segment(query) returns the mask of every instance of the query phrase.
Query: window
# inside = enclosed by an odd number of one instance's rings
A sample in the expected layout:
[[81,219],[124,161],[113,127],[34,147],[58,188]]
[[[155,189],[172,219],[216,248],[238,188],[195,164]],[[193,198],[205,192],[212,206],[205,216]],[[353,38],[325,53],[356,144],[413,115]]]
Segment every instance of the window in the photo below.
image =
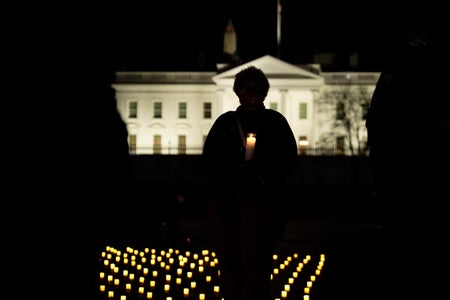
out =
[[184,135],[179,135],[178,138],[178,154],[186,154],[186,136]]
[[345,153],[345,138],[344,136],[340,136],[336,138],[336,154],[339,155],[344,155]]
[[130,134],[129,137],[129,150],[130,154],[136,154],[137,148],[137,136],[133,134]]
[[336,106],[336,120],[344,120],[345,116],[345,108],[344,103],[340,102],[338,102]]
[[270,109],[278,111],[278,103],[276,102],[271,102],[270,101],[269,106]]
[[299,150],[299,154],[302,155],[306,155],[307,149],[309,145],[309,143],[307,137],[308,136],[300,136],[299,139],[298,146]]
[[307,103],[303,102],[302,101],[299,105],[299,119],[304,120],[308,119],[307,118]]
[[131,101],[129,102],[128,111],[129,109],[128,117],[131,118],[137,118],[137,101]]
[[203,118],[206,119],[211,119],[212,113],[211,114],[212,108],[211,102],[206,102],[204,103],[203,104]]
[[162,118],[162,102],[154,102],[153,107],[153,118]]
[[161,140],[162,141],[161,135],[154,135],[153,138],[153,153],[156,154],[161,154],[162,150]]
[[178,117],[181,119],[186,119],[187,117],[187,103],[185,102],[180,102],[178,105]]
[[366,120],[368,111],[369,109],[369,103],[365,103],[361,105],[362,113],[362,120]]

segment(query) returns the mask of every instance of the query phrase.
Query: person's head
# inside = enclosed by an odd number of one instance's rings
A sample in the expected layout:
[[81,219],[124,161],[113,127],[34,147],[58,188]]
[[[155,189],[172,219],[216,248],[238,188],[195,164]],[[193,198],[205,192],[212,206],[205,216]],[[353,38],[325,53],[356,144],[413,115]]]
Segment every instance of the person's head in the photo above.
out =
[[240,104],[250,109],[259,107],[262,104],[266,97],[270,86],[267,78],[263,71],[253,66],[249,66],[236,74],[233,87],[233,90],[239,99]]

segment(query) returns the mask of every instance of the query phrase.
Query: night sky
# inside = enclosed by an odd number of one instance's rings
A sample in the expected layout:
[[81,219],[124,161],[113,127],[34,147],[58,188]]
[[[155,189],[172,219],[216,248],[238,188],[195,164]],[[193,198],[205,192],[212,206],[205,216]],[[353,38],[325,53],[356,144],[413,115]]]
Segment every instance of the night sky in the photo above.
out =
[[189,1],[174,0],[144,3],[112,3],[107,6],[80,4],[76,6],[28,7],[26,11],[19,8],[15,22],[10,24],[12,57],[4,60],[21,63],[27,61],[45,67],[56,62],[56,66],[71,65],[88,68],[99,67],[106,64],[117,70],[182,71],[215,71],[217,63],[226,62],[229,58],[223,54],[223,36],[228,20],[232,18],[237,34],[237,54],[241,64],[268,54],[294,64],[313,63],[313,54],[319,52],[335,52],[346,59],[350,53],[359,52],[362,71],[379,71],[385,59],[401,42],[402,37],[409,32],[431,33],[443,40],[448,34],[448,17],[444,15],[446,10],[428,3],[415,6],[411,4],[393,7],[390,3],[379,2],[348,4],[344,1],[327,3],[314,1],[282,0],[280,44],[277,43],[277,0],[226,0],[209,1],[205,0]]
[[228,19],[232,18],[237,33],[238,57],[244,62],[269,54],[294,64],[311,63],[313,54],[319,52],[335,52],[344,57],[354,52],[360,53],[360,63],[370,71],[378,71],[384,59],[401,41],[408,32],[422,33],[432,31],[442,34],[442,27],[448,23],[446,15],[440,16],[445,10],[430,4],[424,4],[393,7],[389,2],[357,3],[348,4],[344,1],[326,3],[314,1],[281,0],[281,43],[277,45],[277,0],[258,1],[258,0],[201,1],[171,1],[148,5],[144,8],[128,5],[127,8],[114,9],[115,14],[110,14],[116,65],[130,69],[163,70],[215,70],[216,63],[226,59],[222,52],[223,35]]

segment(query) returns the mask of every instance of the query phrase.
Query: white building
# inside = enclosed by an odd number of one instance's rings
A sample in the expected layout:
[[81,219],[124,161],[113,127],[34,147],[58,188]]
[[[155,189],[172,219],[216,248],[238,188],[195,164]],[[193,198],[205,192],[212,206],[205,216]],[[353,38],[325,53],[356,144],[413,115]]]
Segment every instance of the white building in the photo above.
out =
[[[239,103],[238,99],[232,90],[234,75],[246,66],[253,65],[263,70],[267,76],[271,85],[264,106],[280,111],[287,119],[299,143],[299,149],[322,146],[328,133],[334,131],[335,142],[328,141],[327,147],[346,148],[347,138],[345,132],[339,133],[339,128],[329,122],[331,118],[335,118],[335,108],[328,110],[318,106],[331,105],[319,101],[326,92],[335,89],[340,89],[344,86],[354,88],[365,86],[369,93],[373,92],[379,73],[320,72],[320,66],[294,66],[274,57],[267,55],[223,72],[116,72],[116,82],[112,85],[116,92],[117,107],[128,128],[130,149],[134,154],[200,154],[204,140],[216,118],[221,114],[229,110],[235,110]],[[358,127],[360,141],[368,140],[362,115]]]

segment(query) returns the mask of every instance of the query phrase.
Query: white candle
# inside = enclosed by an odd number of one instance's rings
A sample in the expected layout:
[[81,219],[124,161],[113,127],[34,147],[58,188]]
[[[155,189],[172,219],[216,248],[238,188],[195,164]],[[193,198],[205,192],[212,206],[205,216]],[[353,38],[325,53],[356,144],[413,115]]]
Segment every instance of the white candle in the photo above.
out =
[[253,157],[254,153],[255,146],[256,140],[256,134],[252,133],[248,133],[247,135],[246,142],[245,161],[249,160]]

